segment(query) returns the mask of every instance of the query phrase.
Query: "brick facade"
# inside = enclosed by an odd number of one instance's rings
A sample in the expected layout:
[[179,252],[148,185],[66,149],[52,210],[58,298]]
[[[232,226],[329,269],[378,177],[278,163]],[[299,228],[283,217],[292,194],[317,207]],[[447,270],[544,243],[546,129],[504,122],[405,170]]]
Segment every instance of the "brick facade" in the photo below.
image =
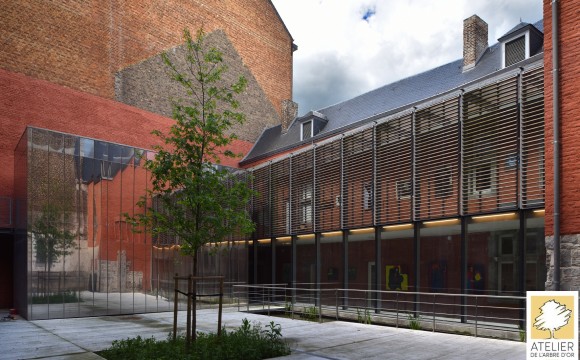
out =
[[[163,62],[159,54],[151,58],[130,66],[117,72],[115,82],[115,97],[120,102],[169,117],[173,116],[172,111],[171,99],[187,99],[188,97],[183,87],[171,78],[168,74],[167,67]],[[215,47],[221,51],[223,56],[223,63],[228,69],[223,75],[221,85],[228,86],[236,82],[239,76],[243,75],[248,81],[246,90],[237,96],[240,106],[238,110],[246,115],[246,123],[242,125],[235,124],[230,130],[240,139],[252,142],[256,141],[263,128],[276,125],[280,122],[278,114],[268,99],[251,71],[243,64],[242,60],[225,33],[221,30],[217,30],[207,35],[205,42],[208,47]],[[186,51],[184,44],[166,51],[174,65],[178,67],[182,73],[187,74]]]
[[192,32],[202,25],[207,33],[219,29],[223,30],[275,109],[280,113],[282,100],[292,98],[292,39],[271,2],[266,0],[254,0],[241,2],[229,0],[160,1],[156,0],[136,1],[76,1],[58,2],[0,0],[1,20],[0,35],[4,44],[0,48],[0,62],[2,68],[52,82],[107,98],[114,98],[114,76],[117,71],[156,55],[181,43],[182,30],[188,27]]
[[[0,139],[0,168],[10,170],[0,172],[0,196],[13,196],[13,186],[14,150],[27,125],[133,146],[144,148],[149,148],[160,141],[150,133],[153,129],[167,130],[172,123],[171,119],[110,100],[35,79],[22,75],[0,70],[0,91],[3,95],[0,99],[0,128],[2,132]],[[247,153],[252,146],[250,142],[238,140],[231,146],[234,152]],[[222,161],[223,165],[236,167],[239,160],[226,158]]]
[[[580,54],[580,39],[578,35],[578,16],[580,12],[580,2],[558,1],[559,11],[559,38],[560,56],[559,60],[560,98],[561,169],[560,226],[562,238],[561,243],[561,290],[579,289],[580,265],[580,200],[580,168],[578,164],[578,154],[580,154],[580,134],[577,129],[580,124],[577,116],[578,108],[578,94],[580,90],[580,64],[577,59]],[[551,1],[544,0],[544,39],[545,113],[546,207],[545,220],[546,242],[548,253],[547,266],[553,266],[553,205],[554,201],[553,182],[554,161],[553,142],[553,102],[552,21]],[[552,284],[552,270],[550,267],[546,288],[550,288]]]

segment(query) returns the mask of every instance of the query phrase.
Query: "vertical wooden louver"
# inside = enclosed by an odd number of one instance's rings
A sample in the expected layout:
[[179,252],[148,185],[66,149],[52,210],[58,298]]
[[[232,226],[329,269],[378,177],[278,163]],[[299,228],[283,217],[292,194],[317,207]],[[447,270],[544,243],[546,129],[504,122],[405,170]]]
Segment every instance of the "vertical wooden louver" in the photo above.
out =
[[544,206],[545,182],[544,153],[544,93],[543,68],[539,68],[523,74],[522,85],[522,172],[521,176],[522,178],[522,207],[524,208]]
[[412,115],[410,114],[377,125],[376,130],[376,213],[376,223],[381,224],[411,221],[412,184]]
[[462,193],[463,209],[465,214],[483,213],[516,208],[518,192],[518,138],[519,130],[517,94],[518,87],[517,78],[512,78],[468,92],[463,96],[463,166]]
[[292,234],[304,234],[313,232],[314,212],[314,183],[313,150],[311,149],[292,156],[292,166],[291,164],[292,174],[291,207],[292,211]]
[[341,139],[336,140],[316,147],[315,160],[316,166],[315,189],[316,196],[315,209],[315,231],[328,231],[337,230],[341,228],[340,218],[341,200],[340,196],[341,192]]
[[374,200],[373,169],[373,128],[366,128],[366,129],[344,137],[343,142],[343,152],[344,160],[342,192],[343,196],[342,203],[343,227],[348,228],[368,226],[373,226],[373,204]]
[[414,191],[415,201],[414,216],[415,220],[454,216],[458,215],[459,167],[459,98],[455,98],[420,110],[415,113],[415,176]]
[[268,165],[255,170],[253,171],[253,189],[255,193],[252,200],[253,208],[253,219],[256,225],[256,234],[257,238],[265,238],[271,236],[270,221],[271,221],[270,204],[270,166]]
[[271,197],[272,219],[272,236],[278,236],[287,235],[291,233],[290,220],[290,158],[286,158],[271,164]]
[[[245,170],[237,170],[233,175],[236,181],[243,182],[247,186],[251,188],[251,176],[249,172]],[[242,234],[237,230],[232,233],[231,240],[236,241],[243,240],[249,238],[252,234]],[[251,209],[252,209],[251,205],[252,201],[250,200],[247,204],[238,210],[251,214]]]

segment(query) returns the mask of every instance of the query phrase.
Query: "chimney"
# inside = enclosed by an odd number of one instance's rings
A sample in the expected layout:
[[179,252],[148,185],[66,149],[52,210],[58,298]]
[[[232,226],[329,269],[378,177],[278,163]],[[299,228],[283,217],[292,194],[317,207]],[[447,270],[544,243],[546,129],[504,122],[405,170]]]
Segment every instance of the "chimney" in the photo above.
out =
[[281,119],[282,133],[286,133],[289,127],[292,122],[296,117],[298,112],[298,104],[291,100],[287,99],[282,101],[282,114]]
[[463,35],[463,71],[473,68],[480,57],[488,47],[488,24],[476,15],[474,15],[464,20]]

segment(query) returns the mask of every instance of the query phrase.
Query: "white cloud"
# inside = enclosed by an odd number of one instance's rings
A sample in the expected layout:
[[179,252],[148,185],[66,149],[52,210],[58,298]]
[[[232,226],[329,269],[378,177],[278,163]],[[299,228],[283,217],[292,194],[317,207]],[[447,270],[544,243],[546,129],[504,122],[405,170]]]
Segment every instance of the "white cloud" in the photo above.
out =
[[[489,24],[489,43],[491,44],[520,21],[535,22],[542,17],[542,0],[488,0],[484,1],[462,0],[448,0],[444,1],[418,0],[397,1],[393,0],[272,0],[299,48],[294,54],[294,100],[299,103],[300,115],[312,109],[320,109],[405,77],[413,75],[460,58],[462,54],[462,32],[463,20],[476,13]],[[363,16],[370,10],[375,12],[365,20]]]

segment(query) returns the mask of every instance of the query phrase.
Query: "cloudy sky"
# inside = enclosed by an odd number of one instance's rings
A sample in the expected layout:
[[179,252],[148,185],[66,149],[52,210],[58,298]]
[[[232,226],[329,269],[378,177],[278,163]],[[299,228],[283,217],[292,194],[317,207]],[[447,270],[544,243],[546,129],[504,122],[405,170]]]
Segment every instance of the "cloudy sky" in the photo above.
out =
[[496,43],[497,39],[521,21],[533,23],[542,18],[542,0],[304,0],[272,0],[299,48],[294,54],[294,99],[299,105],[299,114],[329,106],[389,83],[452,61],[462,57],[462,28],[464,19],[474,14],[478,15],[489,24],[489,45]]

